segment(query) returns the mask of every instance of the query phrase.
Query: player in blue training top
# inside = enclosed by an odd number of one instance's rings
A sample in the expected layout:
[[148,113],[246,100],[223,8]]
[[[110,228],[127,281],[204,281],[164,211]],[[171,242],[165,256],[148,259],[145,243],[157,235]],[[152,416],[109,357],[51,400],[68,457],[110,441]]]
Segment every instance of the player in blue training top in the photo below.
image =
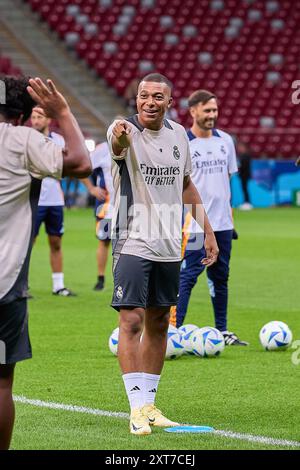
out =
[[[211,92],[204,90],[198,90],[191,95],[188,101],[193,123],[192,127],[188,132],[192,162],[192,171],[191,178],[201,197],[207,214],[215,234],[220,252],[216,263],[206,269],[207,279],[215,316],[215,326],[224,335],[225,345],[248,345],[248,343],[240,340],[235,333],[228,331],[227,324],[228,288],[229,267],[232,244],[233,228],[232,211],[231,207],[230,176],[238,171],[234,144],[231,136],[215,127],[218,114],[218,105],[216,96]],[[171,307],[171,322],[179,327],[183,324],[186,315],[191,292],[199,276],[206,268],[200,261],[205,257],[205,251],[203,247],[203,235],[200,228],[187,211],[184,222],[183,233],[182,255],[183,259],[181,267],[179,297],[177,307]]]

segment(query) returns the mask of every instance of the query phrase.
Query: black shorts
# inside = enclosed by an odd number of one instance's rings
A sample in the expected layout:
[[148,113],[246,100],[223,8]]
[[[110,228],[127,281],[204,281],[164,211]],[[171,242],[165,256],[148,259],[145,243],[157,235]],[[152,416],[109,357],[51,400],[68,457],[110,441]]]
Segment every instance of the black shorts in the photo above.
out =
[[10,303],[2,305],[0,305],[0,364],[12,364],[32,357],[32,353],[28,329],[28,322],[27,299],[18,299]]
[[114,270],[114,290],[112,303],[112,307],[119,311],[121,307],[140,307],[145,309],[151,307],[169,307],[177,304],[178,298],[179,286],[180,262],[158,262],[145,259],[137,256],[120,254]]

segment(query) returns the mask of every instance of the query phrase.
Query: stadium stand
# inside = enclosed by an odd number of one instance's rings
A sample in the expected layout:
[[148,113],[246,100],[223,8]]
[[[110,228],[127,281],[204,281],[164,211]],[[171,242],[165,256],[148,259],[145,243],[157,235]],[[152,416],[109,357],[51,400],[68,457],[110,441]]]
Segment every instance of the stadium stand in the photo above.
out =
[[20,68],[15,66],[11,61],[9,57],[6,56],[1,54],[1,49],[0,51],[0,74],[7,75],[18,76],[22,73]]
[[300,32],[298,25],[300,18],[300,3],[289,0],[200,0],[141,0],[27,0],[33,10],[39,14],[69,47],[74,48],[80,58],[122,96],[129,82],[138,75],[140,62],[150,62],[156,70],[167,75],[175,84],[174,96],[178,117],[182,124],[188,125],[190,121],[185,98],[194,90],[201,87],[213,90],[221,100],[221,114],[218,125],[236,134],[238,138],[250,144],[254,156],[293,157],[298,154],[297,142],[300,123],[299,108],[292,103],[292,83],[300,77],[299,62]]

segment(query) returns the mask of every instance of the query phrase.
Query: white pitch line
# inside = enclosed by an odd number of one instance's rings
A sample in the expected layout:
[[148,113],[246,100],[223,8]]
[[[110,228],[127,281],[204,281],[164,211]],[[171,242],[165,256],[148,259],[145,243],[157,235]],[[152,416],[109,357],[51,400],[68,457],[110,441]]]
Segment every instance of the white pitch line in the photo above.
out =
[[95,409],[79,406],[73,405],[69,405],[58,403],[42,401],[42,400],[29,399],[23,396],[14,396],[14,401],[20,403],[34,406],[44,408],[60,410],[74,412],[99,416],[111,417],[116,418],[129,419],[129,414],[121,412],[111,412],[103,410]]
[[291,441],[261,436],[254,436],[256,435],[238,433],[230,431],[215,430],[214,434],[216,434],[223,437],[242,440],[246,440],[246,441],[275,446],[294,447],[300,447],[300,442],[296,441]]
[[[29,399],[23,396],[14,396],[14,401],[23,404],[44,408],[60,410],[80,413],[98,416],[101,416],[114,418],[129,419],[129,414],[122,412],[114,412],[73,405],[68,405],[60,403],[41,401],[43,400]],[[282,439],[278,439],[262,436],[258,436],[250,434],[237,433],[231,431],[215,430],[212,434],[222,437],[243,440],[245,441],[274,446],[291,447],[300,447],[300,441],[291,441]]]

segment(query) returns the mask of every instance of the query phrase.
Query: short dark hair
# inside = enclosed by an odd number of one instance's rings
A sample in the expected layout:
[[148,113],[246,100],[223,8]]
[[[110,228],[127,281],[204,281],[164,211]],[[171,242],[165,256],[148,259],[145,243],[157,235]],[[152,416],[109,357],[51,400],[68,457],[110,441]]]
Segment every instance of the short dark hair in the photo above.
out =
[[5,104],[0,102],[0,113],[7,119],[16,119],[23,115],[22,122],[23,124],[30,116],[33,108],[36,104],[29,94],[27,88],[29,85],[29,78],[24,76],[18,78],[10,76],[0,76],[0,80],[4,83],[5,95]]
[[217,99],[216,95],[209,91],[205,90],[197,90],[190,95],[188,99],[188,106],[191,107],[197,105],[198,103],[202,103],[205,104],[212,99]]
[[151,73],[142,78],[141,82],[150,82],[163,83],[167,85],[170,89],[171,90],[173,89],[173,85],[171,81],[165,76],[159,73]]

